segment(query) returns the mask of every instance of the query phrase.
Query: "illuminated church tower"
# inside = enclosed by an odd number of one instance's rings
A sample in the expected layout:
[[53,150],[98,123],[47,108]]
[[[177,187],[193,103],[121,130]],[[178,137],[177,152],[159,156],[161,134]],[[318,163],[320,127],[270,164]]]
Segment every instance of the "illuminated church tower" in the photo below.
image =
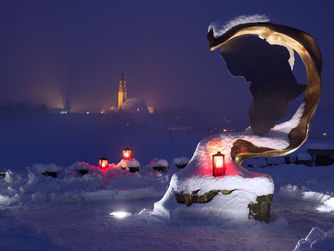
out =
[[118,109],[120,109],[122,104],[127,100],[127,94],[126,81],[124,77],[124,75],[122,72],[121,77],[119,83],[118,100]]

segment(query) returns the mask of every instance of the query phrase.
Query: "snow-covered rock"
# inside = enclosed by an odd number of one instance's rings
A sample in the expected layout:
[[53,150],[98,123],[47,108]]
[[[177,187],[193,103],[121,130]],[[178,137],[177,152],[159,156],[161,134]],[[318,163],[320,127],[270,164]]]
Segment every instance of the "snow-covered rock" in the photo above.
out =
[[174,158],[173,161],[174,165],[178,168],[183,168],[189,163],[189,159],[186,157],[176,157],[178,158]]
[[148,165],[148,167],[154,169],[152,170],[161,171],[166,171],[168,167],[168,161],[166,159],[162,159],[156,158],[152,160]]
[[166,167],[167,169],[168,165],[168,161],[165,159],[160,159],[156,158],[152,160],[149,164],[149,166],[153,168],[154,167]]
[[135,172],[139,171],[140,165],[139,161],[133,158],[131,160],[127,160],[123,159],[115,166],[118,167],[119,167],[123,169],[127,170],[131,172]]
[[60,167],[55,164],[51,163],[46,165],[44,164],[35,164],[31,167],[36,170],[40,173],[51,172],[58,172],[60,169]]

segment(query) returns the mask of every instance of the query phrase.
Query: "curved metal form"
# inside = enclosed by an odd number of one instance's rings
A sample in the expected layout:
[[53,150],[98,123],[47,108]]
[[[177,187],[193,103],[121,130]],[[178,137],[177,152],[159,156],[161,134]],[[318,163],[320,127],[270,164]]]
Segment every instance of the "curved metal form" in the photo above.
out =
[[257,35],[271,44],[276,44],[291,48],[298,53],[305,66],[307,74],[307,82],[304,99],[304,111],[297,126],[289,132],[289,146],[283,150],[270,148],[262,148],[255,145],[248,141],[240,140],[235,141],[231,150],[231,156],[235,163],[240,165],[243,160],[254,157],[273,157],[286,155],[298,149],[306,140],[308,136],[313,117],[317,108],[321,93],[321,81],[322,59],[320,51],[314,38],[308,34],[300,30],[286,26],[266,22],[264,23],[252,23],[242,24],[235,26],[222,35],[216,38],[214,36],[213,29],[208,32],[207,39],[209,44],[210,50],[214,50],[222,46],[230,40],[243,35]]

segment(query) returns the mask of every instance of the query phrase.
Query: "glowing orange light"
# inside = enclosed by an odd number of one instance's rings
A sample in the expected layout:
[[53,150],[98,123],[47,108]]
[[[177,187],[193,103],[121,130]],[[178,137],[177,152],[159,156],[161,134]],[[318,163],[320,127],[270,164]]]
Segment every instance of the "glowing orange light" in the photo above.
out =
[[225,158],[224,154],[222,154],[219,150],[216,154],[212,155],[213,167],[213,176],[224,176],[225,174],[225,165],[224,167]]
[[123,159],[128,160],[130,160],[132,156],[132,150],[127,147],[128,148],[123,149],[122,154]]
[[104,157],[100,158],[99,157],[98,167],[102,169],[105,169],[108,165],[108,159]]

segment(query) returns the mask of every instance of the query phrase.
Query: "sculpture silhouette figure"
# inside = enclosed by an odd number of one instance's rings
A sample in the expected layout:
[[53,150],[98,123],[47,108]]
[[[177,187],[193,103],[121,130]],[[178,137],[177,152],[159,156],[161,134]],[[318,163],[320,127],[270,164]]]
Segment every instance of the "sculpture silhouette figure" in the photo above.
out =
[[250,106],[248,111],[251,128],[255,134],[262,135],[266,134],[270,129],[274,127],[276,123],[284,118],[286,113],[288,103],[296,98],[305,91],[305,85],[298,84],[289,64],[288,60],[290,56],[286,48],[276,45],[271,45],[266,41],[254,36],[242,36],[228,41],[225,46],[221,48],[221,54],[226,62],[228,68],[232,75],[237,76],[242,76],[251,84],[249,88],[254,99]]

